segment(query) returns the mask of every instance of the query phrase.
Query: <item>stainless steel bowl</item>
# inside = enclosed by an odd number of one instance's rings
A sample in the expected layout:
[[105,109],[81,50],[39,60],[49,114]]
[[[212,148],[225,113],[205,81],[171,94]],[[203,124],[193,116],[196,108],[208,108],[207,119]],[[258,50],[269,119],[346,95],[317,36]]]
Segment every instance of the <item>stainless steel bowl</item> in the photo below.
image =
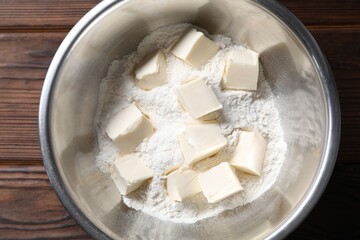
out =
[[[285,237],[300,223],[311,210],[324,190],[332,171],[336,158],[340,134],[340,112],[337,93],[331,72],[325,59],[314,39],[296,17],[275,1],[263,0],[184,0],[180,1],[160,0],[128,0],[122,1],[108,0],[100,3],[80,20],[64,40],[57,52],[48,71],[42,92],[39,116],[40,137],[44,163],[51,182],[62,203],[70,213],[87,232],[97,239],[243,239],[257,238],[276,239]],[[205,29],[212,33],[221,33],[240,41],[259,52],[266,76],[277,98],[277,102],[288,148],[285,161],[280,175],[272,188],[258,199],[250,204],[191,225],[166,222],[128,208],[122,202],[111,180],[97,171],[95,166],[96,142],[93,122],[97,101],[100,80],[105,76],[112,60],[135,50],[138,43],[151,31],[161,26],[182,22],[192,23]]]

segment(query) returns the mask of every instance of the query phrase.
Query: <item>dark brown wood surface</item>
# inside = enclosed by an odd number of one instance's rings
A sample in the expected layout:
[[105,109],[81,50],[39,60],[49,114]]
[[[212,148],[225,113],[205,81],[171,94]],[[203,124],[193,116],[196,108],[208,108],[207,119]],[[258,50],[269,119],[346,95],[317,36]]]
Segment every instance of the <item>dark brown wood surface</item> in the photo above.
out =
[[[72,26],[92,7],[100,0],[0,0],[0,239],[91,239],[73,220],[59,202],[49,182],[43,166],[38,141],[37,119],[39,98],[45,74],[56,49]],[[360,0],[318,0],[282,0],[281,2],[287,7],[304,23],[314,36],[328,59],[334,74],[339,93],[342,112],[342,131],[340,148],[336,166],[329,184],[318,204],[302,224],[287,239],[360,239]]]

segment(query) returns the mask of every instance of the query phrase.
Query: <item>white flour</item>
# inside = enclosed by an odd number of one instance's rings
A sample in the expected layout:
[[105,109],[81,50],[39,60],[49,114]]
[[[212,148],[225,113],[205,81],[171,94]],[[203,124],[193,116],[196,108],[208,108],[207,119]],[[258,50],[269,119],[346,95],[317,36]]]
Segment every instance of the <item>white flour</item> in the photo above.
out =
[[[223,91],[220,86],[221,77],[224,69],[224,56],[230,49],[243,47],[233,43],[230,38],[219,35],[209,36],[220,45],[221,49],[211,61],[199,70],[195,69],[172,55],[170,49],[189,25],[185,24],[178,24],[157,29],[145,38],[139,45],[137,51],[113,62],[106,78],[102,80],[96,120],[97,124],[99,151],[96,161],[97,166],[103,173],[109,173],[113,162],[119,157],[117,148],[107,136],[105,132],[105,128],[110,118],[117,112],[128,106],[131,102],[135,101],[141,110],[148,115],[156,131],[150,138],[145,140],[137,149],[139,153],[146,157],[148,166],[153,169],[155,176],[149,183],[133,193],[123,197],[124,203],[128,206],[159,218],[175,222],[192,223],[204,218],[213,216],[225,210],[234,208],[253,201],[270,188],[275,181],[281,167],[286,149],[277,109],[275,105],[275,97],[261,72],[257,92],[233,91]],[[245,190],[216,204],[209,204],[203,195],[199,194],[182,202],[175,202],[169,199],[165,190],[165,181],[162,176],[168,168],[182,161],[182,155],[178,145],[177,136],[184,128],[186,123],[190,120],[189,114],[181,110],[173,89],[182,81],[197,76],[204,77],[212,87],[223,107],[222,117],[218,120],[222,130],[228,141],[228,147],[215,156],[200,162],[195,166],[197,171],[201,172],[229,159],[237,143],[239,133],[239,129],[256,129],[269,141],[263,171],[261,178],[238,172],[239,178]],[[156,88],[149,91],[145,91],[136,86],[132,76],[135,65],[146,55],[157,48],[163,49],[167,59],[168,84]]]

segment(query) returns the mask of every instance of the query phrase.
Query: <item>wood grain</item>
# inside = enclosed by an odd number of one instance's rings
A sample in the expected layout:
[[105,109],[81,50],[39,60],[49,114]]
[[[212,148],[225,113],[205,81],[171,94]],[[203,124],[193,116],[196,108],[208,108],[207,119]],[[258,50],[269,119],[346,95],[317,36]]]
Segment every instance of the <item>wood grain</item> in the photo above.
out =
[[99,0],[79,0],[75,1],[71,0],[38,0],[34,1],[26,0],[0,0],[0,31],[14,31],[18,30],[31,31],[43,29],[47,31],[52,30],[64,30],[66,31],[71,27],[88,11],[94,6],[101,1]]
[[323,25],[334,26],[355,25],[360,25],[360,20],[359,18],[360,14],[360,1],[356,0],[346,0],[342,1],[336,0],[318,0],[320,1],[306,0],[303,1],[299,0],[280,0],[279,2],[281,3],[291,11],[306,25]]
[[[65,35],[84,14],[101,0],[36,0],[0,0],[0,177],[0,239],[91,239],[72,219],[61,205],[50,185],[43,167],[38,141],[37,124],[38,104],[44,77],[52,58]],[[360,239],[359,203],[360,173],[360,95],[360,1],[356,0],[339,1],[335,0],[281,0],[308,28],[314,36],[327,58],[332,68],[338,89],[342,111],[342,130],[341,143],[336,167],[328,187],[318,204],[302,225],[287,238],[292,239]]]
[[41,164],[41,156],[39,150],[37,124],[38,107],[43,80],[52,58],[65,35],[66,34],[62,33],[0,33],[0,47],[1,51],[0,58],[0,163],[11,164]]
[[48,66],[50,63],[53,56],[66,34],[62,32],[56,33],[40,32],[42,33],[0,33],[0,48],[1,52],[0,57],[0,80],[43,80],[45,76]]
[[37,119],[39,98],[43,81],[41,80],[32,81],[28,80],[0,80],[0,164],[9,164],[16,165],[21,164],[32,165],[36,164],[39,165],[42,163],[39,145],[37,125],[38,127]]
[[48,239],[89,239],[82,229],[79,228],[75,222],[63,208],[57,198],[51,187],[44,169],[42,166],[17,167],[1,165],[0,170],[0,239],[33,239],[37,238]]

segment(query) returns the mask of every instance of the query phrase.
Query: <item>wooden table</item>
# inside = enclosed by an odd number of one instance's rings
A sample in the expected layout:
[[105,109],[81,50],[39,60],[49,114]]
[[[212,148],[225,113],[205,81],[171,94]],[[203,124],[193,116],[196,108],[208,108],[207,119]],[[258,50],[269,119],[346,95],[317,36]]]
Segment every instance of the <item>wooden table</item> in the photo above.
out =
[[[51,187],[44,169],[39,148],[37,122],[38,106],[43,80],[50,62],[57,48],[71,27],[92,7],[100,1],[94,0],[0,0],[0,239],[91,239],[88,235],[82,230],[61,205]],[[299,228],[287,238],[292,239],[360,239],[360,62],[360,0],[339,0],[283,0],[282,3],[292,11],[304,23],[314,36],[330,62],[336,81],[340,97],[342,112],[342,128],[341,143],[336,166],[330,182],[323,196],[315,208]]]

